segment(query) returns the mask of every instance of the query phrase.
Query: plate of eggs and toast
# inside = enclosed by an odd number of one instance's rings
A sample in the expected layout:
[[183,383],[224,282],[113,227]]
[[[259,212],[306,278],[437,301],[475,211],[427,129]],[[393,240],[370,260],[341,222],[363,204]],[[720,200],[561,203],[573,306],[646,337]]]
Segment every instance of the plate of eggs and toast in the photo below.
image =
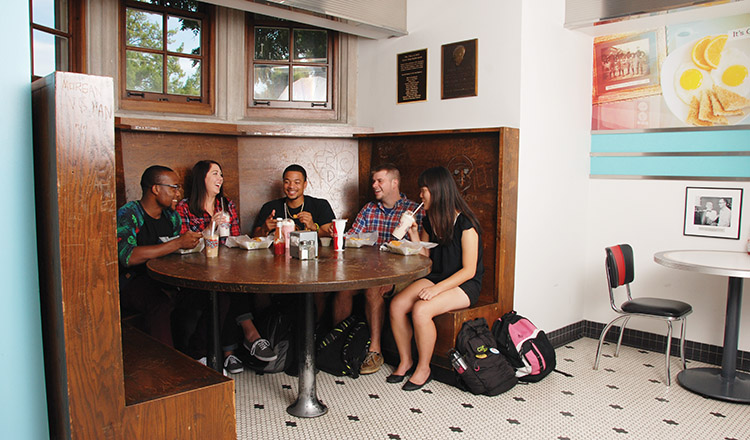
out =
[[731,40],[725,35],[707,36],[682,46],[670,54],[662,65],[661,74],[662,95],[672,113],[687,124],[696,126],[735,125],[741,123],[748,123],[750,112],[750,78],[747,74],[750,70],[750,40],[746,39]]

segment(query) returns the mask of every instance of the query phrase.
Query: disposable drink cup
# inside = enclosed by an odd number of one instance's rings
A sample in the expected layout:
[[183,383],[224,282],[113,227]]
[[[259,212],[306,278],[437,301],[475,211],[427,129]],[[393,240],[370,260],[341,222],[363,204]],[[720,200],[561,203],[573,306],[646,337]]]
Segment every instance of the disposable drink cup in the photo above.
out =
[[290,244],[290,233],[295,230],[295,225],[294,220],[290,219],[284,219],[282,222],[282,227],[281,231],[283,235],[285,243],[285,248],[289,250]]
[[333,235],[332,239],[333,245],[335,251],[344,251],[344,232],[347,220],[348,219],[333,219]]
[[414,213],[407,210],[402,215],[399,223],[393,233],[394,237],[399,240],[403,239],[409,229],[415,220]]
[[205,243],[206,257],[213,258],[218,256],[219,244],[219,235],[212,235],[214,236],[205,237]]
[[230,220],[231,220],[229,212],[223,211],[222,214],[222,220],[218,227],[219,237],[228,237],[230,234]]

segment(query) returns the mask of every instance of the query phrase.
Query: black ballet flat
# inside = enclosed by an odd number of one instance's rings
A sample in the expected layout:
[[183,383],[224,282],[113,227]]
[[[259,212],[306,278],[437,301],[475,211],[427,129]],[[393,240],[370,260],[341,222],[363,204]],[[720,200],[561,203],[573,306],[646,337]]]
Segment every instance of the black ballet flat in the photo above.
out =
[[386,377],[386,382],[389,383],[399,383],[403,381],[406,376],[411,375],[414,371],[416,366],[412,366],[404,375],[398,375],[392,374]]
[[414,382],[408,381],[402,386],[402,390],[407,391],[415,391],[420,389],[430,382],[432,379],[432,375],[430,374],[427,379],[423,384],[419,385],[412,383]]

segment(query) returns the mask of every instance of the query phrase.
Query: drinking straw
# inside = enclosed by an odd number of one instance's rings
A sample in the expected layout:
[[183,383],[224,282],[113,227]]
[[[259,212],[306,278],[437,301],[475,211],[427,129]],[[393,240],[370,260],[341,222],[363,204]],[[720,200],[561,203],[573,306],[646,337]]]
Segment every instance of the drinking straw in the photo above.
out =
[[416,214],[421,207],[422,207],[423,203],[423,202],[418,205],[418,206],[413,212]]

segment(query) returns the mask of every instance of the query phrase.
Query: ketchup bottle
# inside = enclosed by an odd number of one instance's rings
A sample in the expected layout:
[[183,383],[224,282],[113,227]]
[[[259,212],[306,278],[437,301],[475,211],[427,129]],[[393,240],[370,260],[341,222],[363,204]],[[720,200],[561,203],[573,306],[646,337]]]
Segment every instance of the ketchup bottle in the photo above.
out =
[[275,255],[284,255],[286,248],[285,244],[284,235],[282,232],[282,223],[283,219],[277,217],[276,222],[276,227],[273,246]]

